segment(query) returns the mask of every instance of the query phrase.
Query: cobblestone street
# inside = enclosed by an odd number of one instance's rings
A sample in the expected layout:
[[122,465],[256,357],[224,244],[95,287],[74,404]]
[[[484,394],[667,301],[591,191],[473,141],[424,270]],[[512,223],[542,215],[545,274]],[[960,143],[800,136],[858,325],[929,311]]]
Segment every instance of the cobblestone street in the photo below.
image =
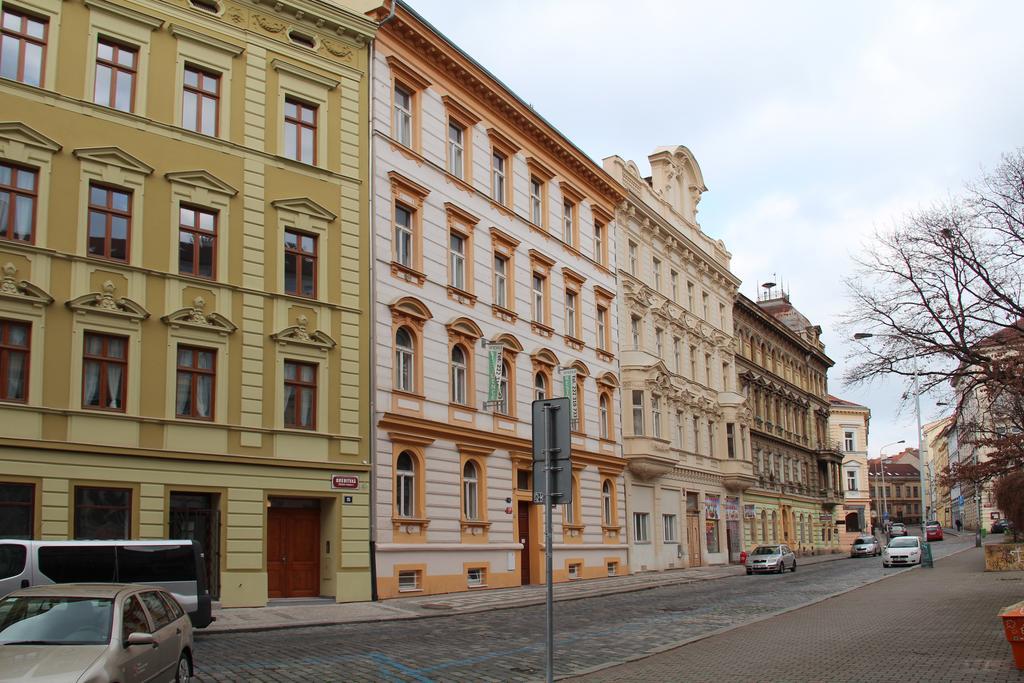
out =
[[[201,681],[444,681],[452,680],[533,681],[543,678],[544,605],[444,617],[233,634],[200,634],[197,639],[198,676]],[[733,577],[557,603],[556,608],[556,675],[564,676],[654,652],[713,632],[776,614],[907,570],[883,570],[876,558],[846,559],[802,567],[794,574]],[[934,544],[937,559],[970,545],[969,539]],[[655,676],[646,680],[680,680]]]

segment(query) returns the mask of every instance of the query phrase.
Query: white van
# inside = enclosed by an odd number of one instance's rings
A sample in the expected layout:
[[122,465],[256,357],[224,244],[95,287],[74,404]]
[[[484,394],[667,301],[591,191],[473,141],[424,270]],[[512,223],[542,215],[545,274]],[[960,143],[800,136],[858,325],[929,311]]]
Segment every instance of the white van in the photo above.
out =
[[131,583],[157,586],[171,592],[188,614],[195,627],[202,628],[212,622],[211,601],[202,550],[197,542],[190,540],[157,540],[135,541],[104,540],[90,541],[41,541],[0,539],[0,598],[20,588],[55,583]]

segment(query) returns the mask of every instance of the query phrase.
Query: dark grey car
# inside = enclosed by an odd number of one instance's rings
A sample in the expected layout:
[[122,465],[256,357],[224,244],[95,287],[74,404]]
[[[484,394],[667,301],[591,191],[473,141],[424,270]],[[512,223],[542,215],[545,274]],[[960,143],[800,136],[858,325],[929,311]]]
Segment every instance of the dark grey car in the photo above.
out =
[[796,556],[788,546],[784,544],[775,545],[765,545],[757,546],[747,557],[745,565],[747,574],[772,572],[781,573],[787,569],[796,572]]

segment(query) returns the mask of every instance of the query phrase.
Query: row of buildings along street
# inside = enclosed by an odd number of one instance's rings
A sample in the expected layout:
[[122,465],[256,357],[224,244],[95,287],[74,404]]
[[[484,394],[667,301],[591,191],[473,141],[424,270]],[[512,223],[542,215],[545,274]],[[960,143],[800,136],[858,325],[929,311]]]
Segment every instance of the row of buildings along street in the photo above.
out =
[[[532,503],[529,404],[538,398],[576,394],[578,410],[573,429],[573,502],[557,511],[554,544],[555,582],[726,563],[760,543],[786,543],[801,555],[835,552],[872,524],[867,446],[870,410],[829,394],[829,358],[817,324],[800,313],[787,291],[769,282],[753,300],[742,294],[727,245],[701,230],[697,205],[707,188],[696,157],[684,146],[657,147],[646,161],[651,175],[617,155],[596,163],[511,90],[403,3],[294,0],[13,0],[4,3],[0,95],[0,537],[54,540],[194,538],[204,545],[214,598],[226,607],[261,606],[275,598],[324,596],[342,602],[534,584],[543,581],[541,509]],[[890,508],[918,518],[895,481]]]

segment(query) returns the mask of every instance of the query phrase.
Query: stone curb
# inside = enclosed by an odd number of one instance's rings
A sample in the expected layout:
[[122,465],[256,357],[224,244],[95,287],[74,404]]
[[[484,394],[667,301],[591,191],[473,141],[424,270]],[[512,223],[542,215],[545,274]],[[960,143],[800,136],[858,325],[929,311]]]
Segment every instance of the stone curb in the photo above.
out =
[[[363,617],[344,621],[330,620],[260,625],[240,625],[209,631],[198,629],[193,633],[204,638],[230,634],[260,632],[289,629],[323,627],[350,624],[378,623],[390,621],[443,618],[489,611],[520,608],[538,605],[545,602],[544,594],[496,604],[481,605],[453,612],[384,615],[376,617]],[[637,592],[668,586],[679,585],[724,579],[743,575],[730,573],[714,576],[678,578],[668,577],[664,580],[641,585],[627,584],[600,589],[584,594],[572,594],[554,597],[555,602],[571,601],[617,594]],[[815,556],[825,558],[804,566],[811,566],[844,559],[851,559],[845,554],[834,554],[834,556]],[[687,643],[669,646],[670,649]]]
[[[922,566],[918,565],[896,571],[871,580],[859,585],[797,605],[764,615],[759,616],[742,623],[728,626],[672,644],[664,645],[641,654],[631,656],[616,662],[598,665],[590,668],[564,675],[556,676],[554,680],[569,680],[582,677],[628,663],[634,662],[738,629],[818,604],[887,579],[915,570],[921,570]],[[969,550],[976,549],[976,546],[970,545],[933,561],[937,562]]]

